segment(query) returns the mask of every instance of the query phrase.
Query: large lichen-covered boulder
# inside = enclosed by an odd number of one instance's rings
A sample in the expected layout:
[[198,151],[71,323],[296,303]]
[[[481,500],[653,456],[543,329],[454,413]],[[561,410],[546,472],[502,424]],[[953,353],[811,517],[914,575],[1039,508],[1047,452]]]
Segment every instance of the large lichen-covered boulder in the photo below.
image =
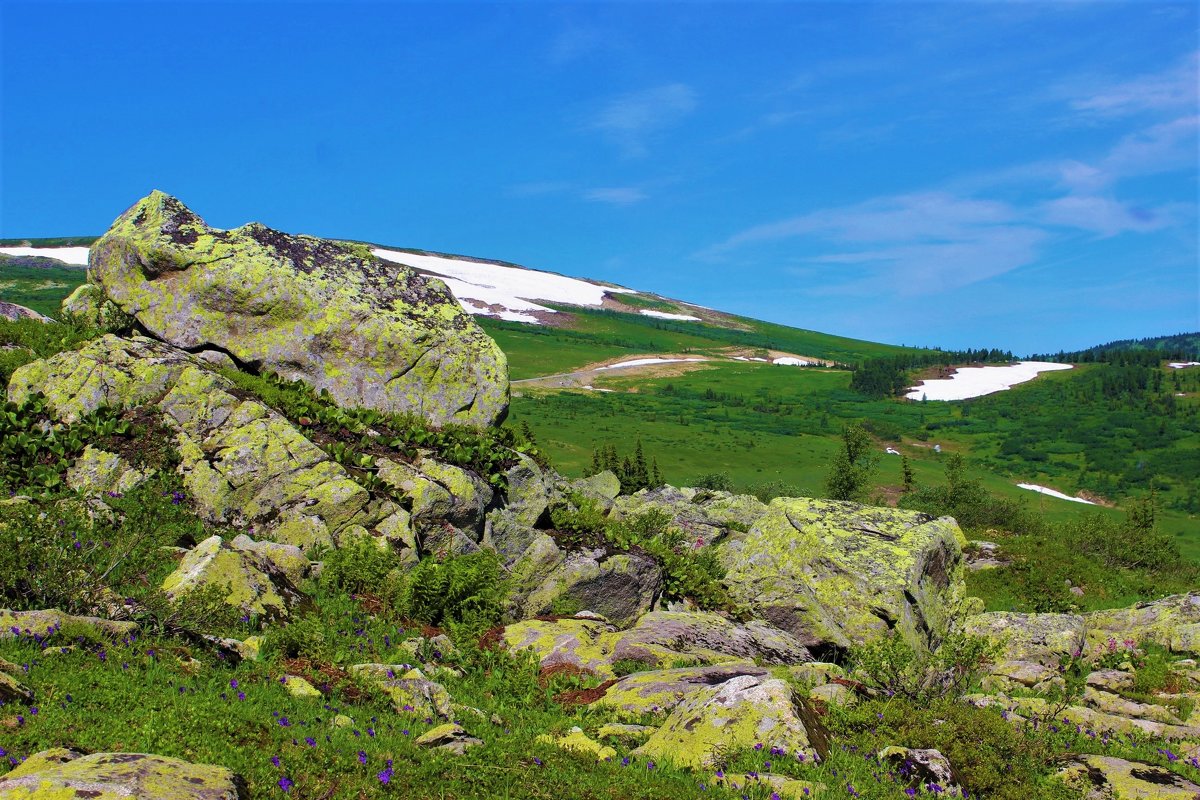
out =
[[475,542],[480,538],[485,510],[491,503],[495,494],[484,480],[470,471],[423,456],[414,464],[383,458],[376,460],[379,478],[386,484],[402,493],[412,501],[411,524],[427,537],[439,531],[447,523],[461,530],[470,532]]
[[102,288],[92,283],[85,283],[78,287],[62,301],[61,308],[64,318],[95,328],[113,330],[129,327],[132,323],[132,317],[124,312],[106,297]]
[[650,608],[662,585],[661,573],[656,562],[650,557],[635,553],[622,553],[607,555],[602,551],[567,552],[541,581],[532,587],[522,602],[523,616],[532,616],[590,611],[603,616],[617,626],[629,625]]
[[621,634],[614,646],[613,656],[615,660],[636,660],[653,665],[668,664],[680,660],[681,656],[692,656],[700,663],[715,663],[728,660],[748,659],[765,664],[793,665],[813,660],[809,650],[793,635],[757,620],[739,624],[714,613],[655,611],[642,616],[633,627]]
[[1200,786],[1164,768],[1102,755],[1083,755],[1071,762],[1057,774],[1058,779],[1075,789],[1086,793],[1087,800],[1111,800],[1118,797],[1122,800],[1192,800],[1200,794]]
[[507,487],[505,508],[522,524],[533,526],[546,510],[553,496],[555,483],[558,476],[551,470],[544,470],[530,456],[518,452],[516,463],[506,471],[505,478]]
[[442,282],[374,257],[366,246],[281,233],[254,222],[229,231],[212,228],[178,200],[156,190],[125,212],[90,250],[89,275],[117,305],[158,338],[188,350],[221,350],[239,361],[327,391],[341,405],[417,414],[438,425],[451,422],[485,427],[503,418],[509,401],[506,356],[458,304]]
[[994,649],[996,662],[1026,662],[1054,668],[1064,659],[1081,656],[1086,638],[1086,624],[1083,616],[1066,614],[995,612],[989,612],[969,617],[964,624],[964,629],[968,634],[986,639]]
[[1110,638],[1121,644],[1127,640],[1136,644],[1153,643],[1181,654],[1200,656],[1200,591],[1176,595],[1151,602],[1139,603],[1127,608],[1096,611],[1085,615],[1089,650],[1105,648]]
[[792,757],[803,754],[810,758],[814,755],[813,744],[805,724],[797,713],[798,704],[789,685],[783,680],[744,674],[685,698],[671,713],[661,727],[634,753],[645,758],[671,762],[678,766],[694,768],[710,768],[728,753],[746,751],[760,744],[765,751],[776,747]]
[[512,651],[532,650],[542,668],[560,665],[570,665],[611,677],[611,657],[615,628],[606,622],[590,618],[574,618],[554,620],[527,620],[505,627],[502,633],[502,641]]
[[733,532],[719,547],[727,572],[725,582],[734,599],[752,609],[756,616],[792,633],[809,647],[840,649],[878,639],[895,629],[916,647],[926,646],[941,637],[968,603],[963,576],[961,544],[965,539],[952,518],[936,519],[922,512],[865,506],[846,502],[801,498],[778,498],[747,532]]
[[220,766],[196,764],[165,756],[131,753],[100,753],[85,755],[62,747],[35,754],[0,779],[0,798],[7,800],[50,800],[54,798],[89,798],[101,800],[135,797],[144,800],[236,800],[240,797],[239,780],[232,771]]
[[8,389],[9,399],[17,404],[38,391],[46,397],[48,410],[58,422],[72,423],[102,406],[123,410],[156,405],[165,425],[175,432],[175,445],[182,460],[179,471],[200,515],[209,521],[253,528],[254,536],[306,547],[336,544],[343,529],[359,528],[403,541],[408,519],[394,520],[400,506],[372,502],[369,493],[321,449],[281,415],[261,403],[239,394],[231,382],[210,370],[195,357],[172,346],[143,337],[122,338],[107,334],[77,349],[25,365],[13,372]]
[[287,619],[291,608],[300,600],[300,596],[282,571],[270,559],[248,547],[236,548],[215,535],[199,544],[185,555],[177,569],[164,579],[162,589],[173,600],[177,600],[189,593],[203,587],[214,586],[224,591],[226,602],[245,613],[276,619]]
[[604,695],[591,704],[594,708],[610,710],[619,716],[636,718],[646,714],[669,712],[688,696],[741,676],[769,677],[769,671],[748,661],[726,664],[666,669],[635,673],[624,677],[606,689]]

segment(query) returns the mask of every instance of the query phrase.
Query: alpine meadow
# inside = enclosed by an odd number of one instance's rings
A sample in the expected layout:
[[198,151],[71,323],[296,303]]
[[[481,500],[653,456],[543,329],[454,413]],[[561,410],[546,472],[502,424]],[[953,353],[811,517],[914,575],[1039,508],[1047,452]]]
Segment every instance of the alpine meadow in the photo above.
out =
[[619,800],[957,797],[984,800],[1200,799],[1200,282],[1198,9],[1189,3],[462,3],[0,3],[0,62],[5,87],[0,216],[0,800],[520,799]]

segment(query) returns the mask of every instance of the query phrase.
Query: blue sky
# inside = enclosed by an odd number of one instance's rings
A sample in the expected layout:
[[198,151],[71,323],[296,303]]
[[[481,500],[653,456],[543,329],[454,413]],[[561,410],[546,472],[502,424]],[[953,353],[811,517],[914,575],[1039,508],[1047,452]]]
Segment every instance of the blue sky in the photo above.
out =
[[1198,245],[1198,12],[1196,3],[519,3],[22,3],[0,0],[0,237],[101,233],[118,213],[155,187],[175,194],[214,225],[228,228],[256,219],[283,230],[474,255],[607,280],[773,321],[875,340],[952,347],[1000,346],[1027,353],[1200,328]]

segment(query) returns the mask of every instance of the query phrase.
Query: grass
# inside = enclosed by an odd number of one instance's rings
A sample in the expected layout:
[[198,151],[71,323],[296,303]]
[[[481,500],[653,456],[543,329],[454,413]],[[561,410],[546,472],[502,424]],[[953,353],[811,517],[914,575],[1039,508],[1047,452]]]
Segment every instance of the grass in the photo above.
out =
[[83,268],[33,265],[28,260],[0,255],[0,300],[28,307],[46,316],[58,317],[62,300],[78,286],[85,282],[86,272]]

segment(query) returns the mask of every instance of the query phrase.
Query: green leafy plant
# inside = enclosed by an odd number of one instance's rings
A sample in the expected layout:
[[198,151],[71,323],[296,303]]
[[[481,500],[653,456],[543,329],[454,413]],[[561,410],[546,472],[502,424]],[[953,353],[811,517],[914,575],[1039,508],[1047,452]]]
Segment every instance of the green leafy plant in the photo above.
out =
[[950,633],[932,653],[916,648],[897,632],[855,649],[851,655],[855,675],[866,685],[888,696],[901,696],[921,704],[945,698],[958,699],[967,692],[992,654],[990,646],[985,639],[960,633]]
[[431,557],[424,558],[407,575],[398,600],[398,611],[403,616],[425,624],[448,629],[454,639],[461,642],[474,640],[498,622],[501,616],[503,595],[503,578],[498,556],[489,549],[439,560]]

